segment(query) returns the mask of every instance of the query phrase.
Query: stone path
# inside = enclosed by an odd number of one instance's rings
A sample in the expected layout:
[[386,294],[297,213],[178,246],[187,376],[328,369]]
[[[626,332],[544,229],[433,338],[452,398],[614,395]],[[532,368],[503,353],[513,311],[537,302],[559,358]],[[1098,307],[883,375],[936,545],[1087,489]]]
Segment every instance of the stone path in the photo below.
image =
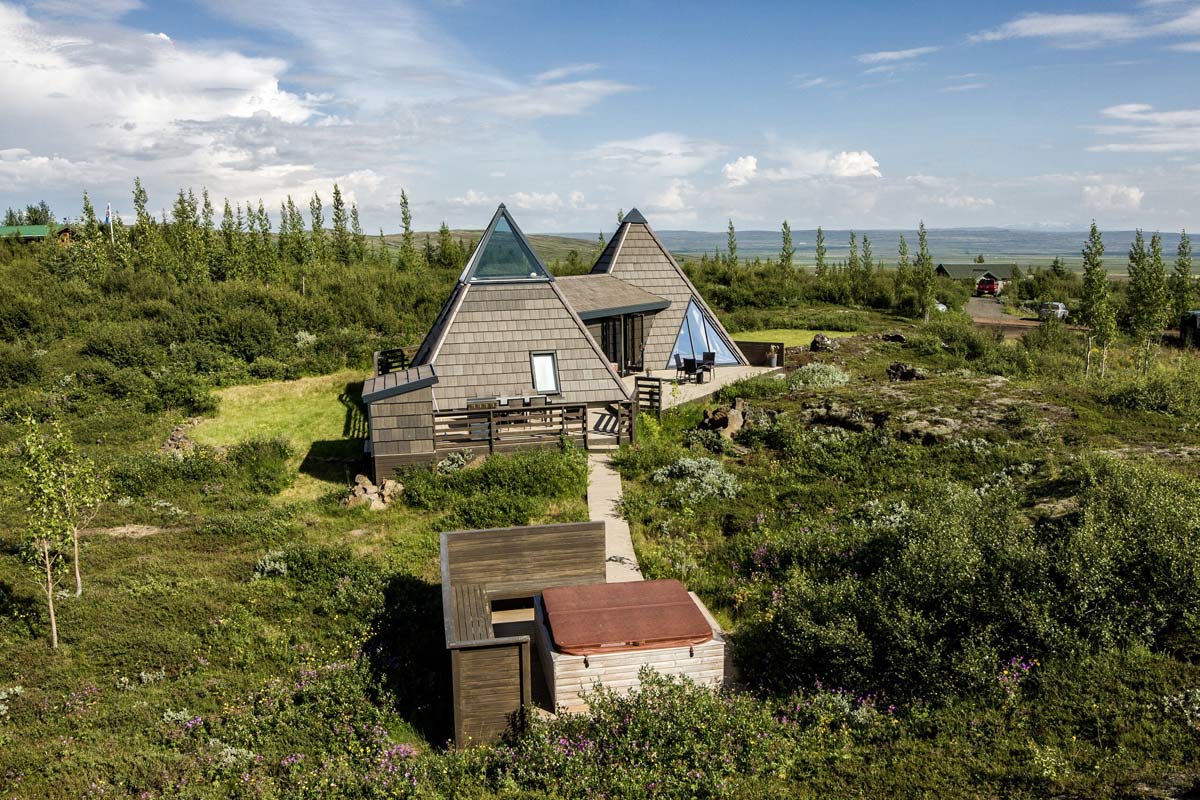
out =
[[622,494],[620,477],[611,465],[606,452],[589,453],[588,507],[590,520],[601,520],[605,523],[606,539],[606,582],[641,581],[642,577],[634,551],[628,523],[618,515],[616,505]]

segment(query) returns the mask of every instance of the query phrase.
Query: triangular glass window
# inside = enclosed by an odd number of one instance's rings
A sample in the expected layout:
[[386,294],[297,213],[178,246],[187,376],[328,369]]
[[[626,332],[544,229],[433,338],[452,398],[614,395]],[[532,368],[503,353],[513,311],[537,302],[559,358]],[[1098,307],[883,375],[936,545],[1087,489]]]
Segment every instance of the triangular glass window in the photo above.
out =
[[675,367],[675,357],[702,359],[706,353],[712,353],[714,365],[736,365],[740,363],[713,323],[694,300],[690,300],[667,368]]
[[549,275],[532,251],[522,234],[502,207],[485,233],[478,250],[471,258],[464,273],[464,282],[531,280],[549,280]]

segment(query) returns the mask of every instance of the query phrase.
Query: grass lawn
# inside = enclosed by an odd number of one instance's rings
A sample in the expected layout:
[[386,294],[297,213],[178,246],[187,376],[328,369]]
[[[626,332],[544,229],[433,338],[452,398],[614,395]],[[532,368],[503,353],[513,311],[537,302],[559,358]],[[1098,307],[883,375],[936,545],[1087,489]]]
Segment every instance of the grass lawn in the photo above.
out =
[[229,445],[252,438],[284,438],[294,450],[292,466],[300,471],[295,483],[279,497],[286,501],[314,498],[349,482],[346,476],[362,453],[366,422],[360,406],[362,373],[353,369],[329,375],[232,387],[219,391],[220,405],[217,415],[205,419],[190,431],[190,436],[199,443],[211,445]]
[[817,334],[823,333],[831,338],[838,338],[856,336],[856,332],[810,330],[806,329],[766,329],[764,330],[748,331],[732,335],[736,340],[774,342],[782,342],[786,347],[805,346],[809,345]]

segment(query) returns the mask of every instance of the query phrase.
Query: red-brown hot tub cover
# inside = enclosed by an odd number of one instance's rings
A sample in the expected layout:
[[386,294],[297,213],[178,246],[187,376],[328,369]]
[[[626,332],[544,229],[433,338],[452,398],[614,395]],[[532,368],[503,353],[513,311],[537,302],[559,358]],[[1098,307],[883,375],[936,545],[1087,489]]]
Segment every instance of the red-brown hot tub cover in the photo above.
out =
[[682,584],[675,580],[656,580],[547,588],[541,593],[546,619],[556,649],[563,654],[582,655],[697,645],[712,639],[711,627]]

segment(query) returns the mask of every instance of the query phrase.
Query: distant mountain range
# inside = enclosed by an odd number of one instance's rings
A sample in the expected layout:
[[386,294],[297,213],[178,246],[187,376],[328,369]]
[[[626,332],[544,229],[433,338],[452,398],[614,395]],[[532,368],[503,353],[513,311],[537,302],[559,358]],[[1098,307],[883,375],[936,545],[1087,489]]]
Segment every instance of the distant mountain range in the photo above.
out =
[[[972,260],[981,253],[987,262],[1039,266],[1048,264],[1058,255],[1069,265],[1081,264],[1080,251],[1087,239],[1087,231],[1034,230],[1011,228],[955,228],[951,229],[929,229],[928,234],[929,247],[935,262],[960,262]],[[675,255],[696,256],[726,249],[726,233],[682,230],[657,230],[657,234]],[[900,234],[905,234],[911,252],[916,252],[916,231],[867,229],[856,231],[860,244],[864,235],[870,238],[875,259],[889,264],[895,262]],[[738,230],[737,237],[739,258],[777,257],[781,244],[780,231]],[[1134,237],[1134,231],[1102,231],[1106,247],[1106,261],[1110,271],[1121,272]],[[799,264],[812,264],[814,257],[816,231],[812,229],[791,232]],[[848,255],[849,230],[825,230],[828,259],[835,261],[844,260]],[[1163,232],[1164,253],[1169,263],[1174,257],[1180,234]],[[587,240],[594,247],[596,233],[561,233],[554,236]]]

